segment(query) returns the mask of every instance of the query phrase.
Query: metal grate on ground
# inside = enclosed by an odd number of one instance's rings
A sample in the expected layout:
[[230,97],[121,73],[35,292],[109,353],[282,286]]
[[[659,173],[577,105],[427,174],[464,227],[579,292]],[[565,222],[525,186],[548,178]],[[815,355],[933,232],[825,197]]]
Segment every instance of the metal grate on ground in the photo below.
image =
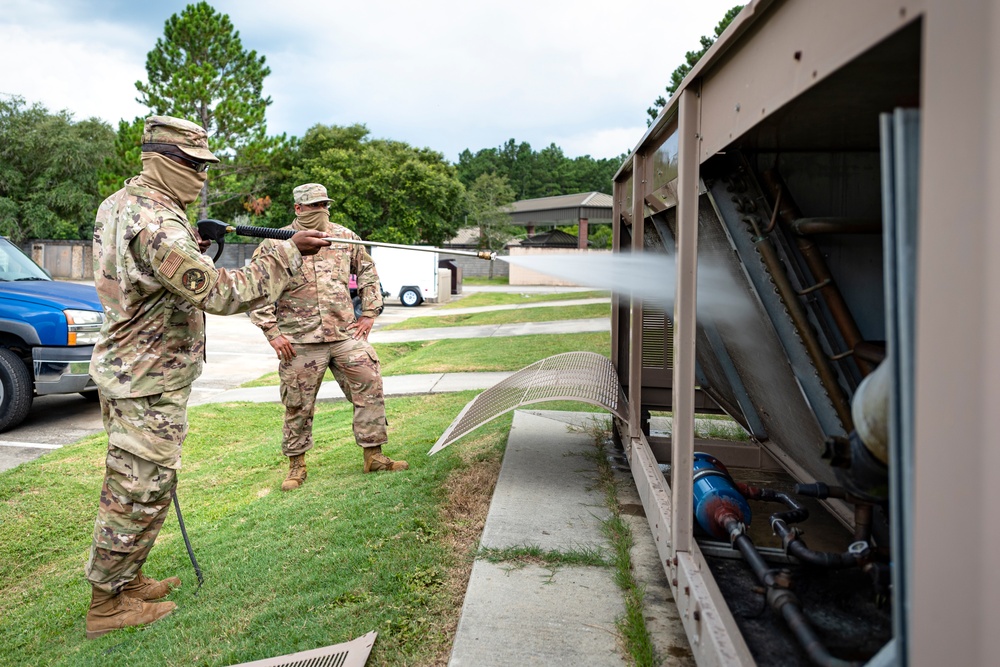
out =
[[362,667],[366,664],[378,632],[373,631],[351,641],[339,644],[277,657],[239,664],[232,667]]
[[604,408],[623,420],[627,419],[627,402],[619,382],[616,371],[608,358],[592,352],[570,352],[552,356],[529,365],[479,395],[467,404],[430,450],[429,456],[437,452],[486,423],[521,406],[534,403],[563,400],[581,401]]

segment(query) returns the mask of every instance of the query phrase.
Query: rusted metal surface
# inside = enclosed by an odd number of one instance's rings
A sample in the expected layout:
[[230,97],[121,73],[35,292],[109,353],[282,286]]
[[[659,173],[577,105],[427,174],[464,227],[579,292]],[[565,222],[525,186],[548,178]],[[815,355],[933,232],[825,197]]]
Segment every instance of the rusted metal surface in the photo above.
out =
[[487,390],[468,403],[431,449],[428,454],[434,454],[480,426],[518,407],[534,403],[564,400],[582,401],[606,409],[620,419],[627,420],[628,405],[611,362],[604,356],[589,352],[570,352],[549,357],[526,367]]

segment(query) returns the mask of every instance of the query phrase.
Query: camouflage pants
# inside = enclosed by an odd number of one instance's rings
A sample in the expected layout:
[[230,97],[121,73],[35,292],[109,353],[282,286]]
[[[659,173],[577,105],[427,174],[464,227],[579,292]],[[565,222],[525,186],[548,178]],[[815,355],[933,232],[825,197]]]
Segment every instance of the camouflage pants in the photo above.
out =
[[172,489],[176,486],[181,447],[186,431],[186,407],[190,386],[176,391],[133,399],[101,399],[103,416],[109,440],[105,474],[89,557],[85,570],[86,577],[91,584],[102,591],[113,593],[135,578],[151,550],[168,512]]
[[312,428],[316,397],[328,366],[345,396],[354,405],[353,428],[356,443],[363,447],[381,446],[387,442],[387,434],[382,381],[378,357],[374,349],[367,341],[349,339],[330,343],[294,344],[295,356],[289,362],[282,361],[279,366],[282,402],[286,409],[283,430],[282,453],[289,457],[303,454],[313,447]]

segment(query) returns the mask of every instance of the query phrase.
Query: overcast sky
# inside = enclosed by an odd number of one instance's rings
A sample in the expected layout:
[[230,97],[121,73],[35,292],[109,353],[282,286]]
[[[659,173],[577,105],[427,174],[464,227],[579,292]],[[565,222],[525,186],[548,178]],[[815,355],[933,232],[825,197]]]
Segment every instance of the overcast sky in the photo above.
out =
[[[264,81],[264,92],[274,100],[267,113],[268,133],[299,136],[316,123],[339,125],[365,123],[373,137],[394,139],[441,152],[454,162],[462,150],[496,147],[513,138],[538,150],[555,142],[569,156],[615,157],[635,146],[646,129],[646,110],[668,83],[671,72],[737,1],[729,0],[385,0],[378,2],[303,0],[213,0],[211,6],[230,17],[245,47],[265,56],[272,72]],[[0,0],[0,94],[20,96],[54,111],[66,109],[78,120],[96,116],[111,123],[149,114],[136,100],[135,81],[146,80],[145,61],[170,15],[181,12],[188,3],[182,0]]]

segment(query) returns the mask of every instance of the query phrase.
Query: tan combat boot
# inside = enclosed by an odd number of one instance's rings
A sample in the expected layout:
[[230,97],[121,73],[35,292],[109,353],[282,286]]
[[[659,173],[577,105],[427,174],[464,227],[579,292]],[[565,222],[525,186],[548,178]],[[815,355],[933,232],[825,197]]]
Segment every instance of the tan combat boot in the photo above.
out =
[[408,463],[405,461],[394,461],[382,454],[380,445],[375,447],[367,447],[363,449],[364,455],[364,463],[363,472],[366,473],[382,471],[387,471],[394,472],[408,469]]
[[305,454],[289,457],[290,467],[288,475],[280,487],[284,491],[294,490],[302,486],[307,476],[307,472],[305,462]]
[[147,602],[126,596],[124,593],[114,594],[104,592],[94,587],[92,591],[92,601],[86,617],[86,639],[95,639],[111,631],[127,627],[145,625],[161,619],[171,613],[178,606],[172,602]]
[[124,586],[122,591],[126,596],[143,601],[149,601],[158,600],[168,595],[172,589],[181,587],[181,580],[177,577],[170,577],[160,581],[145,576],[140,569],[136,577]]

